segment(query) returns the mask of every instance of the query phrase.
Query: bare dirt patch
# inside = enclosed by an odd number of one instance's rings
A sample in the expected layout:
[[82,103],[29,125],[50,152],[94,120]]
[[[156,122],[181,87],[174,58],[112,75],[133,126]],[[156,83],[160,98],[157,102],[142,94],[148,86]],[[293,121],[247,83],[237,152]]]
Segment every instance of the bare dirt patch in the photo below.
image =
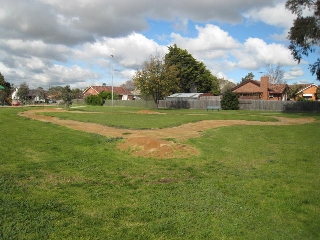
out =
[[140,110],[142,111],[138,111],[137,114],[164,114],[166,113],[162,113],[149,110]]
[[[54,117],[37,114],[43,112],[66,112],[62,109],[53,109],[43,109],[31,110],[19,113],[20,116],[26,117],[40,121],[49,122],[71,128],[77,130],[94,133],[109,137],[123,137],[125,140],[118,145],[119,149],[127,151],[136,156],[140,156],[166,159],[169,158],[178,158],[191,157],[198,154],[198,150],[192,146],[182,143],[189,138],[199,137],[203,131],[213,128],[236,125],[289,125],[310,123],[316,120],[312,118],[291,118],[273,117],[279,120],[278,122],[266,122],[237,120],[207,120],[199,122],[185,124],[175,127],[163,129],[137,130],[119,129],[98,124],[92,123],[87,123],[70,120],[64,120]],[[143,112],[141,110],[139,114],[158,114],[155,112],[147,110]],[[173,139],[176,141],[171,141],[167,139]]]

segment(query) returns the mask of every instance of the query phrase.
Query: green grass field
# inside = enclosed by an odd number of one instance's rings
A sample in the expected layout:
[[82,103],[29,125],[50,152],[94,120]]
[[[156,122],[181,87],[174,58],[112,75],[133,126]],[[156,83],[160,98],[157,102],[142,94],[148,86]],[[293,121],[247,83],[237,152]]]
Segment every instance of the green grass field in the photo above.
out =
[[280,126],[233,126],[211,129],[203,132],[201,137],[189,139],[187,143],[199,149],[200,155],[192,158],[176,159],[156,159],[132,156],[117,149],[116,145],[121,140],[69,129],[65,127],[20,117],[16,114],[29,108],[0,108],[0,239],[320,239],[320,153],[319,149],[320,131],[320,114],[292,114],[246,111],[231,111],[209,112],[198,110],[161,110],[165,115],[153,115],[135,114],[142,109],[117,107],[87,107],[75,110],[99,112],[90,114],[72,113],[46,113],[49,115],[86,122],[92,122],[123,128],[140,129],[173,127],[184,123],[213,119],[235,119],[265,121],[275,121],[269,116],[293,117],[312,117],[318,120],[313,123],[302,125]]

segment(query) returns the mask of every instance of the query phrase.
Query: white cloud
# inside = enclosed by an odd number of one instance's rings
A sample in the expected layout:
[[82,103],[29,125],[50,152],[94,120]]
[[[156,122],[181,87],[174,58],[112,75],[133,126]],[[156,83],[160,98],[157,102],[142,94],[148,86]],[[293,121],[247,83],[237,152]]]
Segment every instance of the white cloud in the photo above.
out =
[[120,65],[125,68],[136,68],[140,67],[144,60],[148,60],[151,54],[152,55],[158,54],[163,57],[167,48],[158,44],[153,40],[147,38],[141,34],[133,33],[125,37],[117,38],[108,38],[106,37],[94,43],[87,43],[75,50],[74,56],[76,59],[80,59],[88,61],[97,64],[102,67],[110,67],[112,59],[111,60],[111,55],[113,55],[115,64]]
[[180,19],[179,23],[180,27],[186,25],[189,19],[195,21],[205,22],[212,21],[219,21],[233,23],[243,22],[241,13],[255,7],[258,8],[270,3],[270,0],[247,0],[235,1],[231,5],[229,1],[187,0],[165,0],[161,1],[151,0],[136,0],[132,1],[122,0],[92,0],[88,1],[84,0],[75,0],[71,1],[59,0],[35,0],[31,1],[19,0],[4,0],[3,5],[7,12],[1,11],[0,16],[2,20],[0,23],[0,35],[10,38],[35,39],[41,39],[46,42],[73,45],[89,41],[94,43],[95,37],[117,37],[126,35],[132,32],[140,32],[148,28],[147,19],[170,21],[176,19]]
[[183,48],[189,49],[194,52],[198,51],[217,50],[223,50],[237,48],[240,44],[227,33],[217,26],[210,24],[208,24],[204,27],[196,25],[195,27],[198,32],[198,36],[195,38],[186,38],[181,36],[180,34],[172,33],[171,36],[173,39],[173,41]]
[[204,59],[208,59],[213,60],[211,59],[228,58],[228,50],[240,48],[241,44],[231,37],[228,32],[224,31],[217,26],[211,24],[207,24],[203,27],[196,25],[195,28],[198,32],[198,35],[194,38],[189,38],[181,36],[180,34],[174,33],[171,34],[172,42],[176,44],[183,49],[187,49],[191,53],[197,58]]
[[289,50],[284,45],[272,43],[273,44],[268,44],[261,39],[255,38],[248,38],[241,49],[236,50],[233,52],[238,61],[238,67],[241,68],[253,70],[256,70],[263,66],[267,64],[271,64],[275,65],[279,64],[283,66],[292,66],[297,64],[293,59]]
[[285,80],[289,80],[296,79],[298,77],[300,77],[304,75],[304,72],[302,68],[300,67],[294,67],[290,69],[288,70],[290,71],[285,72],[284,77]]
[[288,29],[292,26],[293,20],[296,17],[290,11],[285,8],[285,4],[284,2],[271,6],[267,6],[260,8],[253,8],[242,15],[249,21],[255,21],[253,22],[261,21],[269,25],[276,26],[276,27]]

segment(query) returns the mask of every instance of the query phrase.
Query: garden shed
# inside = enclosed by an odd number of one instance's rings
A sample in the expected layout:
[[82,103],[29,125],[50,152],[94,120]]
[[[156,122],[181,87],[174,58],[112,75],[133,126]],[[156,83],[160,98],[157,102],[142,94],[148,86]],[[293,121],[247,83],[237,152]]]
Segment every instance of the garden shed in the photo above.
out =
[[195,100],[199,100],[200,96],[204,93],[176,93],[166,97],[166,100],[177,101],[182,101]]

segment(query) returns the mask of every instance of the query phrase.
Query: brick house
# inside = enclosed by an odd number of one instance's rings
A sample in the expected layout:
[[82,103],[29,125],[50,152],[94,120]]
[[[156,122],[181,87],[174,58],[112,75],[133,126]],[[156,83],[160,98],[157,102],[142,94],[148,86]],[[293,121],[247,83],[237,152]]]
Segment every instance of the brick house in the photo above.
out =
[[254,80],[248,80],[241,83],[231,89],[232,92],[238,94],[239,98],[240,99],[273,100],[283,101],[287,100],[287,95],[288,85],[286,84],[271,84],[269,83],[269,79],[268,75],[263,77],[262,76],[260,81]]
[[[92,95],[97,95],[101,92],[103,91],[108,92],[112,92],[112,86],[91,86],[87,88],[86,88],[83,93],[84,97],[86,97]],[[131,92],[125,88],[121,87],[113,87],[113,92],[119,96],[119,100],[132,100],[133,98],[133,96]]]
[[318,87],[317,85],[313,84],[308,84],[306,85],[301,87],[301,88],[297,93],[297,98],[303,98],[309,100],[316,100],[316,94]]

